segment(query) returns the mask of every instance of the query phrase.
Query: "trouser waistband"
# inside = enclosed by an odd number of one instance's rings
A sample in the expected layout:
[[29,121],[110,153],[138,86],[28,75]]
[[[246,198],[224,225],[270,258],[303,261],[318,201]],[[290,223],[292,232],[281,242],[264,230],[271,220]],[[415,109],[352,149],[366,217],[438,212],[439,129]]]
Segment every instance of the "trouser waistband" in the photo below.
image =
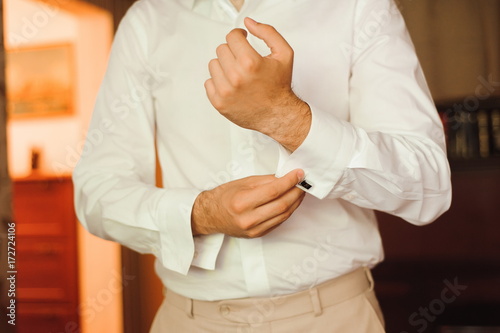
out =
[[267,298],[250,298],[214,301],[203,301],[186,298],[167,289],[166,294],[166,301],[187,313],[189,317],[199,316],[241,323],[260,323],[282,319],[308,313],[312,313],[317,316],[322,313],[322,309],[345,301],[373,289],[374,285],[371,273],[368,268],[360,268],[352,272],[328,281],[308,290],[292,294]]

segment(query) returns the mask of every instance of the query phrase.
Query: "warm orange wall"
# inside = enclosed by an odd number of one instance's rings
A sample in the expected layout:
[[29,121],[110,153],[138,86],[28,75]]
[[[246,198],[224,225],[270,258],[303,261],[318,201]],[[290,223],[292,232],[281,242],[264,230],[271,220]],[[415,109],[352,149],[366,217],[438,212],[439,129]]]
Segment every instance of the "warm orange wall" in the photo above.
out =
[[[69,174],[77,162],[93,107],[96,94],[105,69],[113,32],[112,19],[110,14],[89,4],[70,0],[51,1],[52,6],[59,3],[60,7],[48,7],[43,2],[23,0],[4,0],[6,33],[6,48],[24,47],[55,44],[63,42],[73,43],[75,62],[75,97],[73,115],[60,117],[11,120],[8,125],[9,155],[9,165],[12,177],[23,177],[30,172],[30,152],[33,146],[41,149],[41,173],[53,175]],[[102,240],[91,235],[79,225],[78,228],[80,302],[79,306],[81,315],[82,333],[123,333],[122,302],[122,287],[120,249],[118,244]]]

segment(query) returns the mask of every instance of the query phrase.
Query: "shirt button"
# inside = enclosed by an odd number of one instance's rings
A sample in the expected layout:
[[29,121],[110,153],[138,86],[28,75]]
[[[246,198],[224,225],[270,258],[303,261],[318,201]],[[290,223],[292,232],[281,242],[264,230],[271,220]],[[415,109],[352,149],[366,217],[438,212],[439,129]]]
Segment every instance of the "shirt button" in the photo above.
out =
[[229,306],[227,305],[222,305],[220,308],[220,310],[221,314],[225,316],[229,315],[229,314],[231,311]]

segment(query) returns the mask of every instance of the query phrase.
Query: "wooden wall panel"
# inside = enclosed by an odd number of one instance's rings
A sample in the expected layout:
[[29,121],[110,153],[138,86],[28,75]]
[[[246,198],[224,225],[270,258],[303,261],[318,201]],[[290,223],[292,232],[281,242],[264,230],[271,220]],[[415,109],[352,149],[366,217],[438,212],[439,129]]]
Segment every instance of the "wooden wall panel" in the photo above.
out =
[[113,14],[115,31],[121,19],[125,14],[128,9],[136,0],[84,0],[87,2],[91,3],[107,10]]

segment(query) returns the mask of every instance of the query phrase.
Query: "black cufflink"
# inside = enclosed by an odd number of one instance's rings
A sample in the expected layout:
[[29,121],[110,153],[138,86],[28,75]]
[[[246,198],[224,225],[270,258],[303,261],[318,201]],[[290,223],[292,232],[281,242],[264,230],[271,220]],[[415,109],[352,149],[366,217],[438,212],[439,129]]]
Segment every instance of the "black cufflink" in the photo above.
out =
[[298,184],[300,186],[306,189],[306,190],[310,190],[308,189],[312,188],[312,185],[310,184],[305,180],[304,180]]

